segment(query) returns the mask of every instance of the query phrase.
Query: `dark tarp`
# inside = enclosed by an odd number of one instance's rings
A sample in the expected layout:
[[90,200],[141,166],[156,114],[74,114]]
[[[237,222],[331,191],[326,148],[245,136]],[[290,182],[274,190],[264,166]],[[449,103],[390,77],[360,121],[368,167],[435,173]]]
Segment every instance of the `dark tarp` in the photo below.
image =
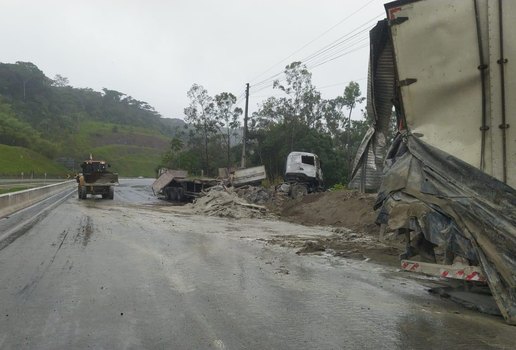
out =
[[404,228],[423,233],[425,239],[437,245],[443,246],[455,255],[468,259],[471,263],[480,265],[485,274],[494,297],[503,315],[509,324],[516,324],[516,190],[463,161],[425,143],[414,136],[404,133],[397,136],[386,158],[383,180],[374,209],[380,208],[377,224],[387,224],[390,229]]

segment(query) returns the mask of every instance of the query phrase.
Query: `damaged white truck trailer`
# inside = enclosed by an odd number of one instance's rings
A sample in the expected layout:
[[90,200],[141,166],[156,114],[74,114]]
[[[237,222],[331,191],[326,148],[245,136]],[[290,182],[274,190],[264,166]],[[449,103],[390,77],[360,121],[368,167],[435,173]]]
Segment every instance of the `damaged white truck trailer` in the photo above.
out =
[[[375,208],[380,209],[377,223],[404,234],[413,240],[404,257],[420,256],[423,260],[451,267],[458,261],[468,266],[476,266],[487,281],[498,307],[507,322],[516,326],[516,98],[516,7],[512,1],[496,0],[413,0],[392,2],[385,5],[387,18],[379,22],[370,32],[371,45],[368,86],[368,113],[375,121],[363,141],[355,160],[351,185],[360,189],[379,191]],[[389,151],[385,150],[387,132],[394,106],[398,132]]]

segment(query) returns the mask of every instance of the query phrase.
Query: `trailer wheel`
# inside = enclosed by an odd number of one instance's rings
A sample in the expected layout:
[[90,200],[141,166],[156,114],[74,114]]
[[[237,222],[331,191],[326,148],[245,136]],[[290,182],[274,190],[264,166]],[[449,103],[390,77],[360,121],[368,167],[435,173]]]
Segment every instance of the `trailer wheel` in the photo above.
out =
[[87,191],[85,186],[80,186],[79,189],[79,199],[87,199]]
[[111,186],[109,189],[109,192],[108,199],[113,200],[114,198],[114,187]]
[[177,201],[179,202],[183,202],[184,198],[183,188],[178,188],[177,191]]
[[174,187],[169,187],[167,190],[167,198],[168,200],[173,202],[180,201],[181,195],[180,190],[182,189]]

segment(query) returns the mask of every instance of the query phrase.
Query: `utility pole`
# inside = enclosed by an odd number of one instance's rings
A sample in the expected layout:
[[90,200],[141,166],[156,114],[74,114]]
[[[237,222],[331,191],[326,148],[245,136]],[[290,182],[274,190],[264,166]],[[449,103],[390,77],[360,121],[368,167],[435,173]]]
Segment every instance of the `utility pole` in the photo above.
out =
[[247,83],[246,86],[246,99],[244,117],[243,139],[242,144],[242,153],[241,164],[241,168],[245,168],[246,166],[246,146],[248,134],[248,114],[249,92],[249,83]]

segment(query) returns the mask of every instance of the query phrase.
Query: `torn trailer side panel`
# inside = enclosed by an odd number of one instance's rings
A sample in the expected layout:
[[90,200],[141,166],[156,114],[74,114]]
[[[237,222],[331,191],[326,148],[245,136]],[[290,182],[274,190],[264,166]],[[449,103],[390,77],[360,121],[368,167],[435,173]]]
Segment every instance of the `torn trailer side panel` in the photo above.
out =
[[445,261],[436,261],[445,264],[451,264],[455,257],[465,258],[470,265],[479,265],[483,270],[497,304],[508,323],[516,325],[516,190],[465,162],[424,142],[410,134],[404,133],[398,136],[388,155],[386,172],[377,199],[375,208],[380,209],[377,223],[387,225],[390,230],[400,229],[412,231],[423,236],[426,241],[443,248]]

